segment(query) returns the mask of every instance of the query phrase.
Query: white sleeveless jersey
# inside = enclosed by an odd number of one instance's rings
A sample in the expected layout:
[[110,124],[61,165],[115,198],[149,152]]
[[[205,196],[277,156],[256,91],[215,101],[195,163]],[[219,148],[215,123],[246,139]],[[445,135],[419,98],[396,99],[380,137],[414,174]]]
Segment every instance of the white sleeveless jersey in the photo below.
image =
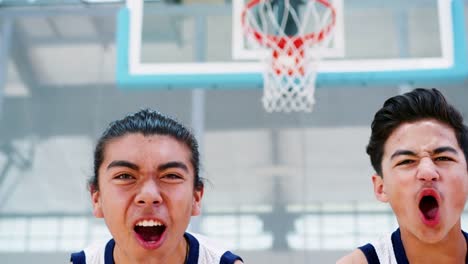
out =
[[391,238],[392,234],[391,233],[380,237],[379,239],[368,244],[360,248],[364,253],[369,264],[377,263],[382,264],[398,264],[396,259],[395,252],[392,242]]
[[[364,254],[369,264],[409,264],[401,238],[400,230],[398,229],[390,234],[388,234],[371,243],[365,245],[359,248]],[[468,235],[462,231],[463,234],[466,240],[468,246]],[[468,264],[468,254],[467,256],[466,263]]]
[[[189,244],[190,249],[188,255],[187,264],[232,264],[237,260],[242,260],[240,257],[219,247],[202,235],[198,235],[185,233],[185,237]],[[86,248],[82,252],[73,253],[71,257],[71,263],[76,264],[114,264],[113,251],[116,242],[112,239],[105,244],[94,244]]]

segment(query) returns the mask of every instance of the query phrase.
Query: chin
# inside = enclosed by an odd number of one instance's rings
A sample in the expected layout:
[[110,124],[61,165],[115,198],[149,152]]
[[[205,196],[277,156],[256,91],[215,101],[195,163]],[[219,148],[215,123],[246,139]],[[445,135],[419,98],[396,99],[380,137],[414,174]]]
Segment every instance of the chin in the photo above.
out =
[[424,230],[420,231],[418,236],[417,236],[420,241],[430,244],[435,244],[443,240],[444,240],[447,235],[448,232],[443,232],[445,231],[441,228],[424,228]]

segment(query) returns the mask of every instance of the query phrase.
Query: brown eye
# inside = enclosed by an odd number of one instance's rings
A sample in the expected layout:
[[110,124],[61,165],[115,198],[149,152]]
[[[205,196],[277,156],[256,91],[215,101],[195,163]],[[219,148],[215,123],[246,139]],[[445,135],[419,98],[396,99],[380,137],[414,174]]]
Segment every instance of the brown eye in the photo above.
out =
[[127,180],[134,179],[136,178],[131,175],[127,173],[124,173],[120,174],[113,178],[115,179],[122,180]]
[[163,176],[165,177],[163,178],[170,179],[182,179],[182,177],[176,174],[167,174]]
[[413,160],[412,160],[406,159],[408,160],[404,160],[397,163],[397,166],[411,164],[415,161]]
[[453,159],[449,157],[443,156],[435,158],[436,161],[452,161]]

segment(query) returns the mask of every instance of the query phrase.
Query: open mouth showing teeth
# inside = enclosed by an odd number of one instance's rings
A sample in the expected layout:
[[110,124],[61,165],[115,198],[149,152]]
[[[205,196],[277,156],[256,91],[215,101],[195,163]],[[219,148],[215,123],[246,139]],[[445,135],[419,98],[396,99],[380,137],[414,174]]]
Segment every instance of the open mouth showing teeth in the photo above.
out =
[[152,220],[144,220],[139,222],[135,225],[134,230],[140,237],[140,238],[146,242],[154,242],[159,241],[166,228],[165,225],[160,222]]
[[422,213],[427,220],[433,220],[436,218],[438,210],[438,203],[435,197],[431,196],[424,196],[421,200],[419,204],[419,208]]

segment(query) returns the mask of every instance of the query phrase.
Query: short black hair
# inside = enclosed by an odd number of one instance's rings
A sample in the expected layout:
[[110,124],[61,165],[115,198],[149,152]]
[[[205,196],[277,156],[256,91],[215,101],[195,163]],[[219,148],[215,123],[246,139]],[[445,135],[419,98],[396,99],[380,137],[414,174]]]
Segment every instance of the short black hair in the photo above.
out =
[[144,109],[127,116],[122,119],[111,122],[108,127],[99,138],[94,151],[94,174],[89,180],[88,185],[91,191],[95,191],[99,190],[99,169],[104,159],[104,150],[110,140],[122,137],[128,134],[136,133],[140,133],[145,136],[158,135],[165,135],[170,136],[186,145],[191,152],[191,162],[194,169],[194,186],[197,190],[203,188],[204,184],[203,179],[199,176],[200,164],[200,156],[198,148],[198,143],[192,132],[186,127],[179,122],[157,111],[149,109]]
[[430,89],[417,88],[410,92],[392,97],[385,101],[383,107],[376,112],[371,127],[372,131],[366,151],[370,158],[372,166],[378,175],[382,176],[382,167],[381,165],[385,144],[388,138],[398,126],[404,123],[414,122],[425,119],[434,119],[443,123],[453,128],[458,143],[463,152],[468,165],[468,129],[463,123],[463,118],[460,112],[453,106],[449,104],[441,92],[434,88]]

